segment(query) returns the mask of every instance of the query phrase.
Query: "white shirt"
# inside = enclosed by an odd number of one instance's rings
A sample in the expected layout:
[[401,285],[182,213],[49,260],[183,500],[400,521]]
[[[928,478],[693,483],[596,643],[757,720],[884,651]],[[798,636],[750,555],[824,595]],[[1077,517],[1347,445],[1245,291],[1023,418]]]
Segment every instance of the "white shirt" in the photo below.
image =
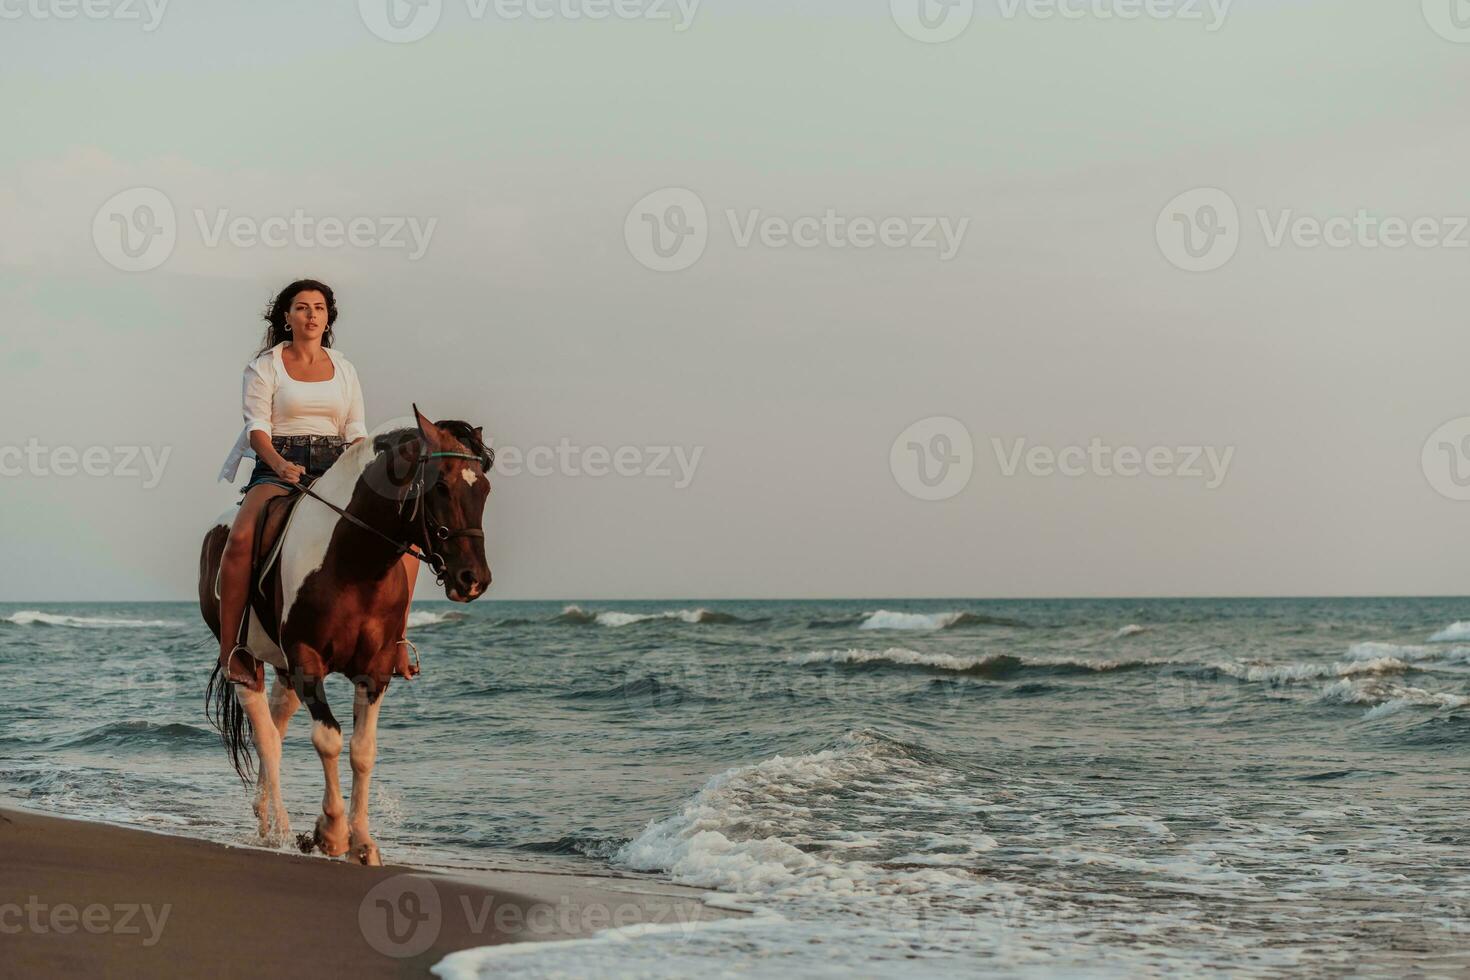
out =
[[350,442],[366,437],[363,397],[355,369],[345,357],[331,348],[324,348],[334,367],[333,378],[318,382],[302,382],[290,377],[281,358],[282,342],[259,356],[247,365],[243,372],[242,395],[244,426],[220,472],[219,481],[234,482],[240,462],[246,455],[255,456],[249,445],[250,433],[263,430],[268,436],[306,435],[338,436]]

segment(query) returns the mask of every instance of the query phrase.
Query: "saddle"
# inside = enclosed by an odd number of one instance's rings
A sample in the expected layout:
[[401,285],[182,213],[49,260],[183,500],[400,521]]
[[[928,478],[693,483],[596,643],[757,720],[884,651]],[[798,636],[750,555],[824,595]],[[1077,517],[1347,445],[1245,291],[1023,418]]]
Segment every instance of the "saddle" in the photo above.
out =
[[266,580],[277,564],[284,539],[284,532],[295,509],[306,496],[302,493],[294,491],[286,495],[271,498],[265,504],[256,528],[255,542],[252,551],[252,571],[250,579],[255,585],[255,591],[261,598],[266,598]]
[[[294,491],[286,495],[271,498],[265,504],[257,521],[251,556],[251,570],[248,580],[252,585],[247,594],[247,607],[241,622],[240,636],[236,639],[242,646],[248,633],[249,614],[253,611],[274,642],[278,644],[277,625],[270,614],[271,574],[276,571],[286,530],[295,509],[306,495]],[[217,568],[214,589],[215,599],[220,599],[221,567]]]
[[[287,494],[270,498],[264,505],[256,526],[251,558],[251,572],[248,580],[252,585],[247,594],[247,607],[243,616],[237,643],[243,647],[248,636],[250,614],[252,610],[273,643],[280,647],[279,624],[275,620],[272,598],[279,573],[279,561],[285,534],[295,510],[307,496],[297,489]],[[412,680],[420,671],[416,647],[406,638],[399,643],[413,650],[414,658],[410,664],[407,650],[400,650],[394,674]],[[217,600],[220,594],[219,570],[217,570],[215,593]]]

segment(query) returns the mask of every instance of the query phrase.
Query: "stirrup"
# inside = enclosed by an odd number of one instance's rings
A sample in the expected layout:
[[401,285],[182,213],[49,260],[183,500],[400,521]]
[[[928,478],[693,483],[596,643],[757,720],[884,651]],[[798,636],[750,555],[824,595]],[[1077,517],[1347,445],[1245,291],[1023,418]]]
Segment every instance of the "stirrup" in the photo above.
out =
[[396,642],[395,646],[407,644],[413,653],[414,661],[414,673],[411,675],[405,675],[405,679],[410,681],[422,671],[419,655],[416,645],[405,637]]
[[242,644],[237,643],[225,659],[221,669],[226,682],[235,686],[248,686],[248,682],[234,679],[231,675],[229,669],[235,658],[237,651],[244,651],[248,657],[254,658],[249,648]]

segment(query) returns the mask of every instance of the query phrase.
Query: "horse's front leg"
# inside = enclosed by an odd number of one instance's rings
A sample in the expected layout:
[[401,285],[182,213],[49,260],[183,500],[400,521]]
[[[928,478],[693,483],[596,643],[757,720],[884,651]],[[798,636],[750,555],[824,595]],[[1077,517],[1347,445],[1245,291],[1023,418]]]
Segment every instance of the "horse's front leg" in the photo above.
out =
[[[323,767],[325,786],[322,809],[316,823],[314,836],[308,840],[304,834],[298,841],[303,851],[309,852],[314,846],[329,856],[339,856],[348,850],[348,834],[344,803],[339,784],[338,761],[342,746],[341,730],[325,699],[324,675],[305,670],[297,687],[298,696],[306,706],[313,721],[312,741]],[[294,662],[304,663],[304,657]]]
[[349,821],[350,827],[350,844],[353,856],[364,865],[382,865],[378,846],[370,834],[368,812],[371,778],[376,756],[376,732],[378,718],[387,687],[359,683],[355,689],[353,730],[350,743],[350,759],[353,775]]

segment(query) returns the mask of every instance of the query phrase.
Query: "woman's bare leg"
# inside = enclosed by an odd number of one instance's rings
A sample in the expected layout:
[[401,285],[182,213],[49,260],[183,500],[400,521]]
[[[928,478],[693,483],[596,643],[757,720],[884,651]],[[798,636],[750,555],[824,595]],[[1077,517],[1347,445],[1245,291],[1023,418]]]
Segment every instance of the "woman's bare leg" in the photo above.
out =
[[251,489],[246,495],[235,517],[221,560],[220,591],[220,665],[230,680],[255,687],[258,671],[255,664],[246,662],[243,658],[229,656],[235,647],[245,609],[249,586],[250,566],[256,526],[265,503],[270,499],[288,493],[285,488],[263,483]]

